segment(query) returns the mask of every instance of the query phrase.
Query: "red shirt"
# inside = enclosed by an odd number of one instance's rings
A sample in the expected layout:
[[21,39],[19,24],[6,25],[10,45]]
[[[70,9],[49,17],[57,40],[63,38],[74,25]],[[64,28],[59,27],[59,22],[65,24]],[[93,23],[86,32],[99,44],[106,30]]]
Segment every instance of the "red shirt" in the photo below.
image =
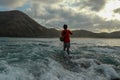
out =
[[65,42],[70,42],[70,35],[72,35],[72,32],[71,31],[66,29],[65,31],[64,29],[61,33],[61,34],[64,38],[64,42],[67,43]]

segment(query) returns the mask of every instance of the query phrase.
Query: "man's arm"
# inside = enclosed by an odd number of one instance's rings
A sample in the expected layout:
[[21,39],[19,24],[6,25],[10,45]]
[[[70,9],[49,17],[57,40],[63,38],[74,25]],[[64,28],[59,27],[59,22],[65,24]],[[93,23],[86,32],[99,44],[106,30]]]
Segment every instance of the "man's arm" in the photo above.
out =
[[69,32],[72,36],[72,32],[70,31]]

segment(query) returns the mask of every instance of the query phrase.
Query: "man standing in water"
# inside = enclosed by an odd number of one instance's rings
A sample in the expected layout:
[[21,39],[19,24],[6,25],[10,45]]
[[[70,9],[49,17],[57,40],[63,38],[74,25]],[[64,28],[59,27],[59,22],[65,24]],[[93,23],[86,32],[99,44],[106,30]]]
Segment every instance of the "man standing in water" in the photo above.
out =
[[72,32],[66,28],[68,28],[69,27],[65,24],[64,23],[63,28],[65,30],[62,30],[61,35],[64,39],[63,41],[64,47],[63,45],[63,50],[66,51],[66,49],[69,56],[70,52],[69,50],[70,46],[70,35],[72,35]]

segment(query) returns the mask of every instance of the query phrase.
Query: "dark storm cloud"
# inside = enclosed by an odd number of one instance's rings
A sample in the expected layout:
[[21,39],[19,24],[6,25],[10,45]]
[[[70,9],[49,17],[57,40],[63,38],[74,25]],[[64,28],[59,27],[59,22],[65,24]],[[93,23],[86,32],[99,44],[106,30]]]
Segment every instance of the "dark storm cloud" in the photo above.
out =
[[73,28],[73,26],[76,27],[81,26],[79,25],[84,25],[84,27],[86,22],[90,22],[92,20],[89,20],[89,16],[83,15],[84,14],[74,12],[72,9],[66,9],[60,8],[56,9],[49,7],[46,8],[46,13],[45,13],[41,16],[37,16],[34,18],[44,19],[46,23],[45,24],[49,26],[53,24],[57,25],[55,26],[60,26],[65,23],[70,24]]
[[107,0],[86,0],[82,1],[82,4],[80,4],[84,7],[82,8],[87,7],[88,7],[92,10],[97,11],[101,10],[104,6],[106,4]]

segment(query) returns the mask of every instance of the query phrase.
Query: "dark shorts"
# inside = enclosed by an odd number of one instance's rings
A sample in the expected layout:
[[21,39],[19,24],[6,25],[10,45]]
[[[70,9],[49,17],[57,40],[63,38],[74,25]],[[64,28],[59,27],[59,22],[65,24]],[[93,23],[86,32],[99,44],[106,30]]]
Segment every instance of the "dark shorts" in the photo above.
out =
[[70,42],[66,43],[64,43],[64,48],[70,48]]

